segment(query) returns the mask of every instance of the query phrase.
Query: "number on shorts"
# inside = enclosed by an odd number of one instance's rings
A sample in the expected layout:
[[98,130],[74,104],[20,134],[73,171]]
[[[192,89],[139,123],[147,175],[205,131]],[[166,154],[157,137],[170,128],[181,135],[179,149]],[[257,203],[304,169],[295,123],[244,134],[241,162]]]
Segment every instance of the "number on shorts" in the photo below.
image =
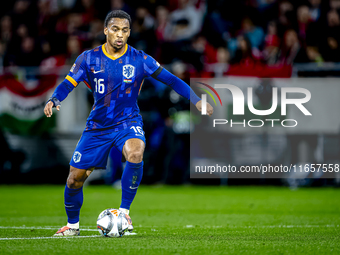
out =
[[144,135],[144,132],[143,132],[141,127],[140,126],[134,127],[136,126],[133,126],[129,129],[133,129],[135,132],[135,134],[141,133],[139,134]]

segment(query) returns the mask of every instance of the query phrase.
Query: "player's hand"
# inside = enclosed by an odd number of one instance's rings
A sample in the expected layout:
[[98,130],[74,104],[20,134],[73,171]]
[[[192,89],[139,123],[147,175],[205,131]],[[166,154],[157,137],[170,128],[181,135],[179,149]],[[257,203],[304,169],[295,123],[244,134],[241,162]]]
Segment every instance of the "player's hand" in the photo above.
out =
[[[53,102],[51,101],[50,101],[45,105],[44,112],[47,117],[51,117],[52,115]],[[59,112],[60,109],[60,105],[57,105],[56,108]]]
[[[206,105],[206,109],[207,115],[211,116],[213,113],[213,108],[207,101]],[[202,109],[202,101],[201,99],[198,103],[197,101],[196,107],[201,113]]]

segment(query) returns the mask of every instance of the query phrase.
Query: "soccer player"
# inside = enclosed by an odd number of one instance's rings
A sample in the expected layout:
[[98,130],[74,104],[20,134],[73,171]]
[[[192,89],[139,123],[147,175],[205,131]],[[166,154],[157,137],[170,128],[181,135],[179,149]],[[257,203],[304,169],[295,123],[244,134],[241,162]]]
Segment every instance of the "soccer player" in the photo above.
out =
[[[87,120],[85,129],[76,147],[70,162],[70,170],[64,192],[65,209],[68,218],[67,225],[58,230],[54,236],[72,236],[79,235],[79,215],[83,200],[83,184],[94,169],[105,169],[110,149],[114,146],[121,151],[127,162],[121,178],[122,194],[121,204],[119,210],[128,215],[130,207],[142,178],[143,168],[143,154],[145,146],[145,141],[142,118],[137,104],[137,100],[144,78],[151,76],[171,87],[178,93],[189,100],[201,111],[202,107],[200,98],[195,94],[187,84],[163,68],[150,56],[128,45],[127,40],[130,34],[131,18],[125,11],[115,10],[108,14],[104,23],[104,33],[106,37],[106,43],[100,46],[82,53],[77,59],[62,83],[58,85],[45,107],[44,112],[47,117],[51,117],[53,106],[60,110],[60,103],[82,80],[92,92],[95,100],[92,110]],[[213,113],[213,108],[208,102],[206,108],[208,116]],[[131,219],[128,231],[133,231]]]

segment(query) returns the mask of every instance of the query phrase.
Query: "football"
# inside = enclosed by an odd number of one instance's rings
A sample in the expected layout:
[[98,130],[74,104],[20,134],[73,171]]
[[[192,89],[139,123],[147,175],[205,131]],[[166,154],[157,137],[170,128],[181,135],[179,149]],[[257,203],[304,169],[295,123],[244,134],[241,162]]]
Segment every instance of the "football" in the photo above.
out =
[[129,216],[126,214],[116,209],[110,208],[112,209],[107,209],[101,212],[98,217],[97,222],[97,228],[100,234],[105,237],[122,237],[128,229],[128,225],[131,224],[131,220]]

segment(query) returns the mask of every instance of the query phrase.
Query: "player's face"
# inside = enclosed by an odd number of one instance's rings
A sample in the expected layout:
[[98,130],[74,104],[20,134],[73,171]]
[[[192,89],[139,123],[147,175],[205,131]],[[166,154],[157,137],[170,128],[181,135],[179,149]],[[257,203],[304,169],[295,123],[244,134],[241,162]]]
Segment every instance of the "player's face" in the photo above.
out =
[[128,19],[112,18],[108,24],[108,26],[104,28],[104,33],[107,37],[107,43],[116,50],[119,50],[123,48],[127,42],[127,40],[130,34],[130,28]]

